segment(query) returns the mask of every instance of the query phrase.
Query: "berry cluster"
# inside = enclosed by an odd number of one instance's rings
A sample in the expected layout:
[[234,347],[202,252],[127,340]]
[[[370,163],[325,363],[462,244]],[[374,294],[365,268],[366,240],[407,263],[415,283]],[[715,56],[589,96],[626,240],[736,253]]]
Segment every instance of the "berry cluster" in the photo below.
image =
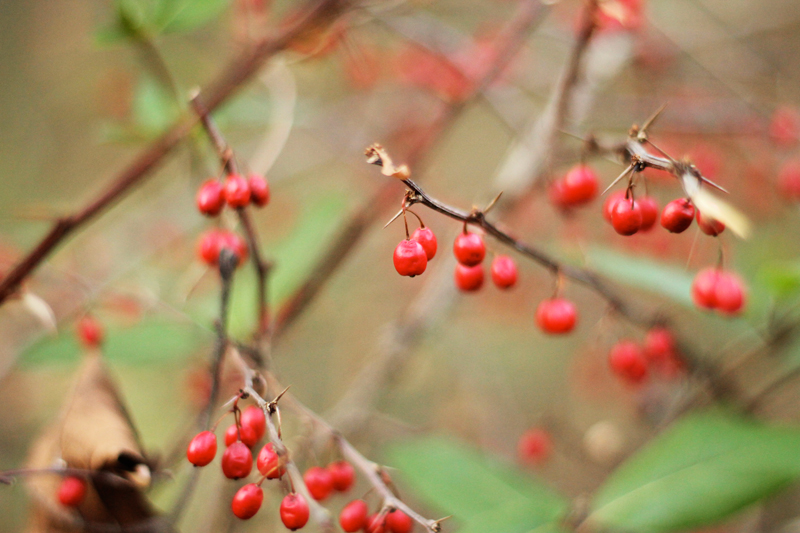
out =
[[671,332],[665,328],[657,327],[652,329],[646,334],[643,345],[628,339],[617,342],[610,350],[608,360],[611,371],[624,382],[633,385],[642,384],[653,370],[666,377],[673,377],[679,374],[683,368],[683,361],[677,350],[674,338]]
[[735,315],[743,309],[746,298],[746,292],[743,283],[739,277],[732,273],[724,271],[718,268],[707,268],[700,271],[694,279],[692,286],[692,297],[696,306],[702,309],[715,310],[726,315]]
[[380,511],[370,514],[367,503],[361,499],[350,501],[341,511],[339,517],[339,524],[346,533],[354,533],[363,529],[365,533],[410,533],[413,528],[413,523],[410,517],[400,510],[392,510],[385,512]]

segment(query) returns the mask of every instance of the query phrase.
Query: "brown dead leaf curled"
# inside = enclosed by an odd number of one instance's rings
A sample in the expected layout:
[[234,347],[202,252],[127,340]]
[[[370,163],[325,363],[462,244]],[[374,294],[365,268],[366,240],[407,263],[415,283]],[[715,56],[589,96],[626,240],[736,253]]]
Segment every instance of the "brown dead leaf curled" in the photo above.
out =
[[403,180],[410,178],[410,169],[404,164],[397,167],[393,164],[392,160],[382,145],[378,143],[374,143],[365,150],[365,155],[367,158],[367,163],[377,165],[382,167],[381,171],[383,175]]

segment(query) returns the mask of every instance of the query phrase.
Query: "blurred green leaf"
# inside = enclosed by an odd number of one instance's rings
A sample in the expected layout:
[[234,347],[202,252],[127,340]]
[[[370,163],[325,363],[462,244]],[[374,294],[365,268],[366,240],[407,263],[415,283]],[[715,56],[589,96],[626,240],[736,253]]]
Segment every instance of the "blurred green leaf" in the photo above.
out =
[[547,525],[551,527],[550,531],[559,530],[556,521],[563,517],[567,509],[567,502],[531,477],[522,475],[510,467],[463,444],[445,438],[429,437],[392,446],[388,451],[389,462],[400,469],[400,475],[424,501],[436,508],[443,514],[453,514],[455,519],[464,526],[458,531],[473,533],[521,533]]
[[651,532],[667,532],[691,529],[715,523],[781,489],[800,476],[800,430],[764,426],[751,420],[718,411],[686,416],[618,468],[598,491],[592,503],[589,521],[598,527],[624,531]]
[[135,39],[149,31],[145,7],[138,0],[117,0],[115,3],[115,21],[110,25],[100,29],[95,32],[94,37],[96,43],[102,45],[116,44],[127,39]]
[[161,0],[157,3],[154,15],[154,23],[163,33],[190,31],[196,29],[219,17],[228,6],[230,0]]
[[758,278],[771,293],[776,297],[780,299],[785,299],[796,295],[800,290],[800,265],[793,263],[772,263],[763,266],[759,271]]
[[662,295],[689,307],[693,307],[691,296],[691,286],[694,276],[681,268],[670,266],[645,258],[620,253],[604,247],[592,246],[587,253],[587,262],[595,271],[621,283]]
[[144,134],[149,137],[157,136],[166,130],[177,118],[179,114],[179,110],[169,90],[152,77],[145,75],[139,81],[134,96],[132,108],[132,115],[135,126]]

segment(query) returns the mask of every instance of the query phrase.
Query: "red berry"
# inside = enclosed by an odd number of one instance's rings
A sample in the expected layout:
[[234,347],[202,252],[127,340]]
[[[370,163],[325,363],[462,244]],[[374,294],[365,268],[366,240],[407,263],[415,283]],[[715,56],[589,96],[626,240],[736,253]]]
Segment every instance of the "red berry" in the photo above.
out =
[[427,255],[422,245],[414,240],[405,239],[398,244],[394,252],[393,259],[394,265],[397,271],[400,275],[412,277],[422,274],[425,270],[427,266]]
[[479,264],[474,266],[466,266],[461,264],[457,264],[455,270],[454,277],[456,285],[461,291],[470,292],[479,290],[483,286],[484,277],[483,266]]
[[782,165],[778,173],[778,190],[787,200],[794,201],[800,200],[800,159],[794,159],[788,161]]
[[259,407],[251,405],[243,410],[240,417],[240,422],[242,426],[251,428],[254,432],[256,441],[260,440],[266,432],[266,419],[263,410]]
[[232,501],[232,511],[237,517],[244,520],[252,518],[259,510],[263,501],[263,492],[261,488],[254,483],[249,483],[240,488],[236,493]]
[[568,207],[575,207],[589,202],[597,196],[598,190],[598,179],[597,175],[593,169],[587,165],[579,164],[570,169],[561,181],[562,184],[560,194],[561,205]]
[[195,436],[190,442],[187,448],[187,459],[195,466],[205,466],[213,460],[216,454],[217,446],[216,435],[209,431],[203,431]]
[[458,235],[455,241],[453,250],[456,258],[459,263],[465,266],[474,266],[479,264],[483,261],[486,252],[486,248],[481,235],[474,233],[467,233],[465,232]]
[[252,448],[258,441],[256,434],[252,427],[242,425],[237,432],[237,425],[233,424],[227,428],[225,435],[225,443],[226,447],[231,445],[240,439],[247,447]]
[[237,266],[242,265],[246,260],[248,256],[248,247],[244,239],[237,234],[232,232],[222,232],[220,238],[220,250],[226,248],[232,251],[237,256],[238,260]]
[[68,507],[78,507],[84,500],[87,490],[87,484],[84,479],[76,476],[67,476],[63,478],[58,491],[58,499],[61,504]]
[[217,264],[221,243],[222,245],[222,232],[218,230],[209,230],[202,234],[198,242],[198,254],[204,263],[212,266]]
[[248,178],[248,186],[250,193],[250,199],[256,206],[263,207],[267,205],[270,199],[270,192],[268,184],[265,178],[256,174],[251,174]]
[[782,106],[777,109],[772,116],[769,128],[769,133],[774,143],[783,146],[790,146],[796,143],[800,137],[800,115],[796,109],[788,106]]
[[365,533],[386,533],[386,516],[382,516],[378,513],[373,514],[368,516],[366,520],[366,524],[364,528]]
[[661,219],[661,225],[666,229],[672,233],[681,233],[687,229],[691,224],[695,214],[695,209],[691,202],[686,199],[676,199],[667,204],[662,212]]
[[329,464],[327,468],[331,475],[333,487],[336,490],[342,492],[349,490],[355,481],[355,472],[351,464],[346,461],[342,460]]
[[648,231],[653,227],[658,219],[659,209],[656,200],[649,196],[645,196],[636,201],[640,207],[642,214],[642,222],[640,231]]
[[657,327],[649,330],[645,337],[644,344],[644,354],[647,360],[653,363],[662,363],[671,359],[675,352],[675,343],[673,335],[668,329]]
[[418,242],[422,246],[425,251],[428,262],[433,259],[437,250],[437,241],[435,235],[430,228],[426,227],[416,228],[411,237],[411,240]]
[[78,337],[82,344],[87,347],[97,347],[102,343],[104,336],[103,326],[94,318],[90,315],[86,315],[77,323],[77,331]]
[[717,307],[716,288],[720,272],[714,268],[702,269],[695,277],[692,286],[692,297],[694,302],[697,307],[707,309],[714,309]]
[[515,285],[518,275],[517,266],[511,257],[503,255],[497,255],[494,259],[491,266],[491,274],[493,283],[499,288],[503,289],[507,289]]
[[238,479],[246,477],[251,472],[252,466],[252,454],[249,448],[242,442],[233,442],[225,451],[222,457],[222,470],[224,475],[230,479]]
[[523,462],[539,465],[548,459],[552,450],[552,443],[550,435],[547,431],[541,428],[532,428],[522,434],[518,441],[517,448],[519,458]]
[[611,214],[612,220],[612,225],[617,233],[621,235],[628,236],[635,234],[641,229],[643,221],[642,212],[638,202],[627,199],[623,199],[622,201],[618,201],[613,207]]
[[568,300],[559,298],[552,298],[554,299],[543,300],[539,305],[536,312],[536,321],[538,325],[544,332],[552,334],[566,334],[573,330],[577,319],[577,313],[574,304]]
[[230,207],[237,208],[245,207],[249,204],[251,196],[251,192],[247,181],[241,175],[235,174],[231,174],[226,179],[224,186],[224,193],[225,199]]
[[314,499],[318,501],[326,499],[333,492],[333,480],[329,471],[321,467],[316,466],[308,469],[304,474],[303,478],[309,492]]
[[278,455],[275,451],[272,443],[267,443],[262,449],[257,458],[257,467],[260,473],[270,479],[276,479],[281,477],[285,472],[285,468],[281,463],[281,461]]
[[737,314],[743,308],[745,301],[745,292],[743,284],[739,278],[733,274],[728,272],[720,272],[715,289],[715,297],[718,310],[726,314]]
[[631,383],[641,383],[647,376],[647,365],[641,348],[635,343],[631,341],[621,341],[611,348],[609,356],[609,363],[612,371],[622,379]]
[[309,507],[307,502],[301,494],[291,493],[284,497],[280,506],[280,514],[283,524],[289,529],[293,531],[302,528],[308,522],[309,516]]
[[202,213],[208,216],[214,216],[219,214],[224,206],[225,202],[222,185],[215,179],[209,179],[201,185],[197,192],[196,199],[198,210]]
[[701,212],[698,210],[696,214],[697,223],[702,232],[711,236],[716,236],[723,232],[725,228],[724,224],[714,219],[702,216]]
[[358,499],[347,504],[341,511],[339,517],[339,522],[343,530],[347,533],[353,533],[365,527],[368,513],[368,508],[367,504],[364,500]]
[[603,216],[606,221],[610,223],[612,222],[612,213],[613,209],[617,202],[625,199],[626,191],[619,191],[614,193],[609,196],[604,204],[603,209]]
[[401,510],[396,510],[389,513],[386,517],[385,527],[392,533],[410,533],[413,528],[413,522],[411,518]]

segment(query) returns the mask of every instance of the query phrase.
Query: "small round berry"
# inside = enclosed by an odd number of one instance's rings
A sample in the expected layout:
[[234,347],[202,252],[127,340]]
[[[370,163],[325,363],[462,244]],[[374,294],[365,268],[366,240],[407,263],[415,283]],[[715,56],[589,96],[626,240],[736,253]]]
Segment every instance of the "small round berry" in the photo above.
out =
[[625,199],[626,193],[623,189],[623,191],[618,191],[614,193],[609,196],[604,204],[603,209],[603,217],[608,223],[612,223],[612,212],[615,205],[620,201]]
[[224,185],[224,195],[228,205],[234,208],[246,207],[250,203],[251,194],[248,182],[241,175],[235,174],[231,174],[226,179]]
[[644,348],[643,352],[645,357],[649,362],[656,363],[662,363],[672,359],[676,351],[674,338],[671,332],[665,328],[661,327],[657,327],[649,330],[646,335],[644,341]]
[[321,467],[316,466],[308,469],[305,473],[303,477],[305,483],[311,496],[318,501],[326,499],[332,492],[334,488],[331,474],[328,470]]
[[240,488],[236,493],[232,501],[232,510],[235,516],[244,520],[252,518],[257,513],[261,506],[263,501],[263,492],[261,488],[254,483],[249,483]]
[[483,266],[479,264],[474,266],[466,266],[459,263],[456,266],[454,276],[456,285],[461,291],[468,292],[472,292],[478,290],[483,286],[484,276]]
[[435,235],[431,229],[427,227],[420,227],[415,230],[410,239],[417,242],[422,246],[425,251],[428,262],[433,259],[437,250],[437,240]]
[[97,347],[102,343],[104,336],[103,326],[94,318],[90,315],[86,315],[77,323],[77,332],[78,338],[83,345],[90,348]]
[[249,250],[244,238],[233,232],[223,232],[221,236],[220,249],[226,248],[232,251],[237,256],[238,260],[237,266],[241,266],[247,259]]
[[640,231],[649,231],[654,226],[658,219],[659,209],[656,200],[649,196],[645,196],[636,201],[640,207],[642,214],[642,222]]
[[351,464],[347,461],[341,460],[329,464],[327,468],[331,475],[333,487],[336,491],[344,492],[350,489],[355,480],[355,472]]
[[196,435],[190,442],[187,448],[187,459],[195,466],[205,466],[213,460],[216,454],[217,448],[217,444],[216,435],[209,431],[203,431]]
[[531,428],[521,435],[518,441],[517,446],[518,457],[522,462],[536,465],[540,465],[546,461],[550,456],[552,449],[552,441],[549,432],[541,428]]
[[266,432],[266,419],[262,409],[254,405],[250,405],[242,411],[240,418],[240,422],[242,426],[251,428],[254,432],[256,441],[260,440]]
[[198,254],[203,262],[211,266],[216,265],[219,257],[220,248],[223,241],[223,232],[211,229],[205,232],[201,235],[198,244]]
[[366,524],[364,528],[364,533],[386,533],[386,516],[379,513],[375,513],[368,516],[366,520]]
[[293,531],[304,527],[308,521],[309,517],[309,507],[307,502],[301,494],[291,493],[284,497],[280,506],[280,515],[284,526]]
[[691,291],[693,300],[696,306],[703,309],[715,309],[717,306],[716,287],[720,273],[716,268],[708,268],[700,271],[695,277],[693,281]]
[[78,507],[84,500],[87,490],[87,483],[83,478],[75,476],[65,476],[59,486],[58,495],[58,499],[61,504],[68,507]]
[[491,275],[493,283],[499,288],[506,289],[513,287],[516,283],[518,275],[517,267],[514,261],[511,257],[503,255],[499,255],[494,258],[491,267]]
[[724,231],[725,227],[723,223],[711,218],[703,216],[699,210],[696,212],[696,220],[701,231],[707,235],[713,236],[717,236]]
[[536,315],[536,321],[538,325],[544,332],[552,334],[566,334],[573,330],[577,320],[577,312],[573,303],[568,300],[560,298],[552,298],[554,299],[543,300],[537,308]]
[[689,200],[685,199],[678,199],[672,201],[667,204],[662,212],[661,219],[661,225],[666,229],[672,233],[681,233],[687,229],[691,224],[694,218],[695,212],[695,208]]
[[405,239],[398,244],[394,252],[393,259],[395,268],[400,275],[412,277],[422,274],[425,270],[427,266],[427,255],[422,245],[414,240]]
[[215,179],[209,179],[199,187],[196,197],[196,203],[199,211],[203,214],[209,216],[215,216],[219,214],[224,206],[225,200],[222,185]]
[[580,164],[571,168],[563,178],[562,195],[562,202],[571,207],[578,206],[590,202],[597,196],[598,190],[598,177],[595,171],[587,165]]
[[407,514],[400,510],[395,510],[387,514],[385,526],[391,533],[410,533],[413,528],[413,523],[411,519]]
[[343,530],[347,533],[354,533],[365,527],[368,513],[368,508],[367,504],[364,500],[358,499],[347,504],[341,511],[339,517],[339,522]]
[[227,429],[225,435],[225,443],[226,447],[230,446],[234,443],[240,440],[248,447],[251,448],[259,441],[253,428],[249,426],[241,425],[238,431],[236,424],[232,424]]
[[257,174],[251,174],[247,181],[250,192],[250,200],[259,207],[264,207],[269,203],[270,197],[270,190],[267,182],[265,178]]
[[791,201],[800,201],[800,159],[792,159],[782,165],[778,172],[777,183],[778,190],[785,199]]
[[454,253],[457,260],[462,265],[471,267],[480,264],[485,257],[486,249],[482,236],[476,233],[469,233],[465,232],[458,235],[454,243]]
[[224,451],[222,458],[222,470],[224,475],[230,479],[239,479],[248,476],[252,468],[252,454],[250,450],[244,443],[239,441],[232,444]]
[[267,443],[260,452],[257,458],[257,467],[260,473],[269,479],[276,479],[281,477],[286,472],[285,468],[281,463],[280,457],[278,455],[275,451],[272,443]]
[[616,203],[611,213],[612,219],[612,225],[617,233],[624,236],[629,236],[635,234],[641,229],[643,220],[642,212],[638,202],[625,199]]
[[641,349],[634,341],[619,341],[611,350],[609,356],[609,364],[612,371],[622,379],[633,384],[641,383],[647,376],[647,364]]
[[743,284],[739,278],[733,274],[728,272],[720,272],[718,276],[717,283],[715,287],[715,297],[717,310],[726,314],[736,314],[740,312],[744,305],[745,301],[745,292]]

